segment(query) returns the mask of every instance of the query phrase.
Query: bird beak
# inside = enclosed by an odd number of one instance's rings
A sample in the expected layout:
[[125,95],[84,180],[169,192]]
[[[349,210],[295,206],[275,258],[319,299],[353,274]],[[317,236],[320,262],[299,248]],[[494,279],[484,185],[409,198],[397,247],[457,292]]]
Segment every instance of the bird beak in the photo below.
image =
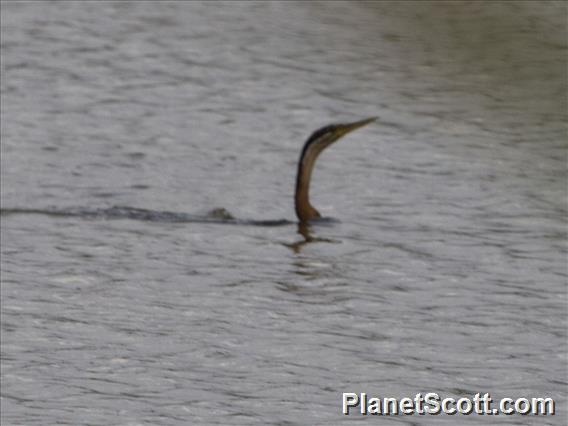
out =
[[340,125],[338,129],[340,134],[339,138],[340,137],[359,128],[371,123],[378,119],[378,117],[371,117],[366,119],[351,123],[344,124]]

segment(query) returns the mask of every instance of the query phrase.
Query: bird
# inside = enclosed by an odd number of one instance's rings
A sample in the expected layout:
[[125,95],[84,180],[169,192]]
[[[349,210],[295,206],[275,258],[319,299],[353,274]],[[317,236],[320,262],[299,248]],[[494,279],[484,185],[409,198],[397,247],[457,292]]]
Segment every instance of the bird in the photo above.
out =
[[[293,223],[287,220],[249,220],[235,219],[225,208],[216,208],[204,216],[165,211],[158,211],[126,206],[114,206],[109,208],[46,208],[42,209],[28,208],[0,208],[0,216],[15,214],[39,214],[51,216],[55,216],[114,219],[125,219],[161,222],[190,223],[200,222],[213,223],[238,224],[264,226],[278,226]],[[372,117],[355,122],[336,124],[331,124],[314,131],[304,144],[298,164],[295,193],[295,211],[299,221],[299,231],[305,238],[306,242],[314,241],[309,229],[310,223],[320,219],[321,215],[315,207],[309,202],[309,192],[311,177],[316,160],[323,150],[347,134],[378,119],[378,117]]]
[[311,177],[316,160],[323,150],[347,134],[370,123],[375,121],[378,117],[371,117],[356,122],[328,125],[319,129],[312,133],[303,146],[299,160],[296,180],[295,197],[295,212],[301,224],[306,224],[321,217],[321,215],[315,207],[309,202],[309,193]]

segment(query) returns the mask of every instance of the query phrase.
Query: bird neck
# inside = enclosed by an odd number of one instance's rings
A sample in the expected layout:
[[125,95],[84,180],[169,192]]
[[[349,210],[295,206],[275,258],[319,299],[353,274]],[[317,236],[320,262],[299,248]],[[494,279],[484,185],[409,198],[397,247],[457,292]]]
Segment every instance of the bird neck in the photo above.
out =
[[312,172],[316,160],[321,150],[313,147],[314,146],[309,146],[304,149],[300,158],[296,183],[295,202],[295,210],[300,222],[306,222],[315,218],[321,217],[320,213],[312,206],[309,200],[309,190]]

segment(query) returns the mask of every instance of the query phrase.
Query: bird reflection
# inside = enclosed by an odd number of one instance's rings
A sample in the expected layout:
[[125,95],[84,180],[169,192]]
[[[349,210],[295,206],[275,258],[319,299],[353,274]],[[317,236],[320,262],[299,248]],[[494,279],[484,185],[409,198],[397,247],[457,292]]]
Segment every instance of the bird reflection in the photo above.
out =
[[304,246],[310,243],[321,242],[336,243],[337,241],[331,239],[325,238],[321,238],[313,235],[310,223],[304,222],[298,222],[298,229],[297,233],[301,235],[304,239],[291,243],[285,243],[284,245],[292,250],[296,254],[300,253]]

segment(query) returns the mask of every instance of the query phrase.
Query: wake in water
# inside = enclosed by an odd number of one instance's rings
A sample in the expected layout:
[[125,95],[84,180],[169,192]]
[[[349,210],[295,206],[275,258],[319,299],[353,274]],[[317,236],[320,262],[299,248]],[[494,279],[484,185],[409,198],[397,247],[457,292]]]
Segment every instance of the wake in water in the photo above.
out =
[[87,219],[94,219],[111,220],[124,219],[163,223],[167,222],[172,223],[206,223],[263,226],[281,226],[295,223],[284,219],[278,220],[249,220],[235,219],[225,208],[219,208],[212,210],[205,215],[199,215],[175,212],[149,210],[125,206],[114,206],[109,208],[99,208],[95,209],[83,208],[48,208],[42,209],[20,208],[4,208],[0,209],[0,216],[17,215],[42,215],[56,217],[75,217]]

